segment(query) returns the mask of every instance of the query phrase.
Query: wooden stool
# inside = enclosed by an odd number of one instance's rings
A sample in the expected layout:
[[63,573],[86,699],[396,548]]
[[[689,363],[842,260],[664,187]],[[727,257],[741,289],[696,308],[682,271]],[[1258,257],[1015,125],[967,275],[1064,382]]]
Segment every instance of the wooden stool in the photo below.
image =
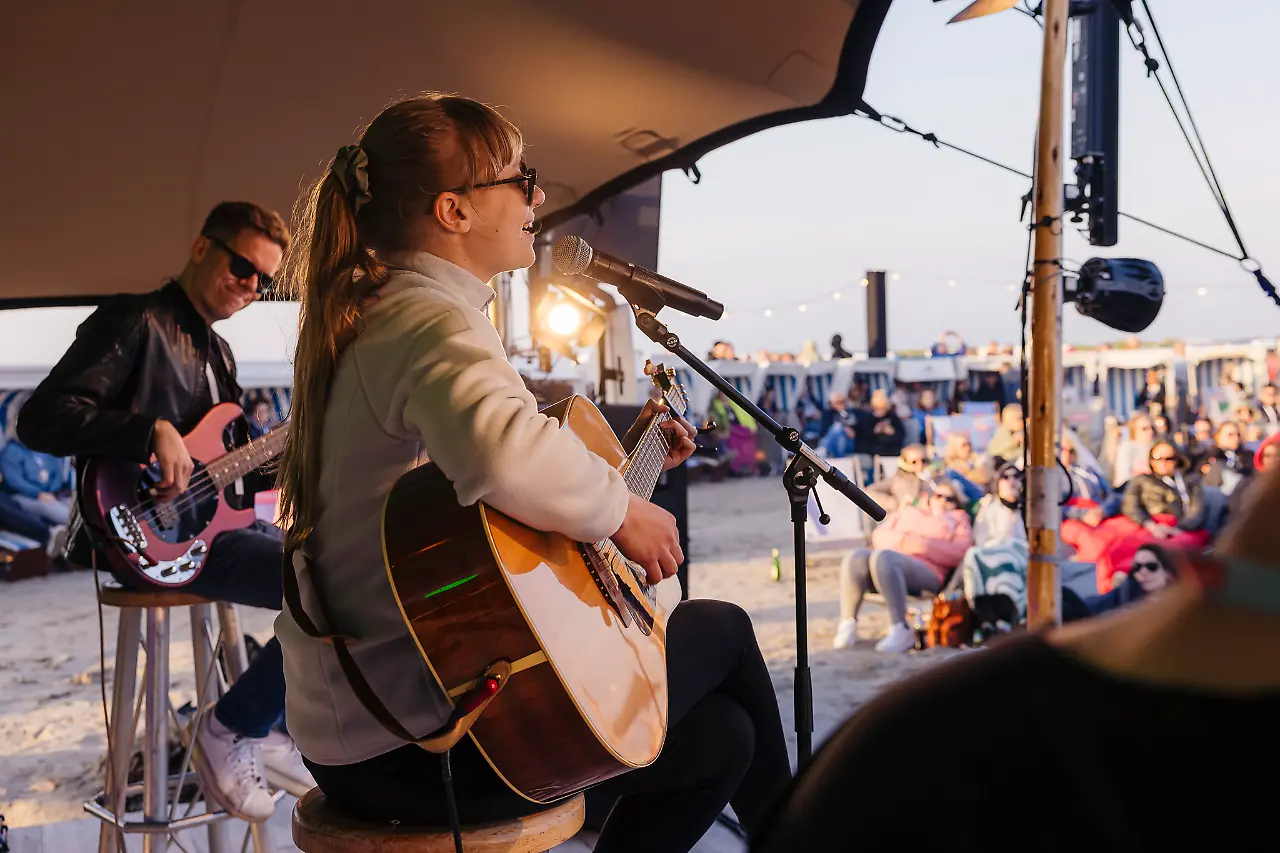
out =
[[[312,789],[295,806],[292,821],[293,841],[303,853],[455,853],[453,832],[447,827],[420,827],[388,826],[360,821],[341,814],[327,805],[325,796],[317,789]],[[585,798],[579,794],[547,809],[522,818],[461,828],[465,853],[542,853],[572,838],[581,828],[585,819]]]
[[[210,853],[222,853],[233,848],[226,844],[218,824],[232,816],[211,806],[206,798],[206,812],[178,816],[177,800],[184,785],[198,780],[190,765],[192,744],[188,745],[180,774],[169,773],[169,725],[173,711],[169,698],[169,610],[176,607],[190,607],[198,714],[219,696],[224,683],[217,656],[220,651],[227,664],[227,680],[234,680],[247,668],[248,658],[235,606],[218,602],[219,634],[213,630],[212,609],[215,603],[180,590],[136,590],[105,584],[99,594],[100,605],[120,608],[111,710],[108,722],[111,747],[104,790],[83,804],[86,811],[101,820],[99,853],[115,852],[119,833],[143,835],[143,853],[166,850],[169,837],[185,829],[208,827]],[[139,705],[144,712],[143,783],[128,785],[127,774],[136,734]],[[265,824],[251,824],[255,853],[274,853]],[[126,797],[142,793],[145,813],[141,821],[125,818]],[[142,696],[137,695],[136,670],[140,645],[146,653]],[[143,613],[146,617],[145,643],[141,625]]]

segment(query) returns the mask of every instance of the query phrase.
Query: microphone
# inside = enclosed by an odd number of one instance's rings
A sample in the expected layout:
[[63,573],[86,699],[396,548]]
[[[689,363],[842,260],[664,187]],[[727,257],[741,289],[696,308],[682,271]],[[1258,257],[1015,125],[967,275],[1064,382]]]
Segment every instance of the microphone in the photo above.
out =
[[562,275],[581,275],[615,286],[629,302],[643,302],[643,297],[633,297],[637,284],[657,293],[665,304],[678,311],[694,316],[718,320],[724,312],[723,304],[711,299],[704,293],[656,273],[594,250],[585,240],[575,235],[566,235],[554,244],[553,265]]

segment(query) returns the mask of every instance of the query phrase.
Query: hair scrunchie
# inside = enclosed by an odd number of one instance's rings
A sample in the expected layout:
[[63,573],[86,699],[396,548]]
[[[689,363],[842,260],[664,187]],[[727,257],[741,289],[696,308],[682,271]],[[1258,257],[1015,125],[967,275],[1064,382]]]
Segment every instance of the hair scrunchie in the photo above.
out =
[[361,208],[372,199],[369,189],[368,156],[359,145],[348,145],[339,149],[329,170],[338,180],[344,190],[344,197],[354,216],[358,214]]

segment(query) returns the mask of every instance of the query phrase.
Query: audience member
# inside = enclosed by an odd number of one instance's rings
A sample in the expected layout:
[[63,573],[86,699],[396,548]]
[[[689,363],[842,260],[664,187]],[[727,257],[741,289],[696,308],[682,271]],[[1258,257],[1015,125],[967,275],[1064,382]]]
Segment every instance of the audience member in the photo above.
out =
[[848,556],[841,567],[841,609],[834,644],[838,649],[851,645],[856,637],[856,619],[866,592],[877,589],[884,595],[891,625],[889,632],[875,647],[880,652],[905,652],[915,645],[915,634],[906,621],[906,601],[908,594],[935,594],[942,588],[973,542],[970,518],[961,507],[958,492],[951,483],[941,482],[932,486],[927,507],[904,506],[888,516],[873,530],[870,549],[858,548]]
[[865,489],[887,512],[892,512],[904,506],[915,505],[921,498],[925,483],[922,477],[926,460],[926,449],[918,443],[904,447],[898,461],[898,469],[889,477],[875,482]]
[[1013,403],[1004,407],[1001,413],[1000,425],[995,432],[987,449],[989,455],[1004,462],[1014,462],[1023,459],[1025,443],[1025,423],[1022,405]]

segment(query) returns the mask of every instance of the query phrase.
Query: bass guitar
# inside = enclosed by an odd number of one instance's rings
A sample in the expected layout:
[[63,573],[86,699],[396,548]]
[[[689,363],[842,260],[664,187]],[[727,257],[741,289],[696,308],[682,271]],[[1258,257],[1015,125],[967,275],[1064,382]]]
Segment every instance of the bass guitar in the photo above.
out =
[[[496,772],[514,791],[535,802],[548,802],[657,759],[667,731],[666,621],[682,596],[675,576],[650,586],[643,568],[627,560],[610,540],[586,543],[531,528],[482,503],[460,507],[452,486],[435,465],[426,464],[404,474],[390,492],[383,511],[383,543],[387,572],[401,611],[438,686],[456,701],[475,688],[492,665],[510,666],[510,677],[467,732]],[[619,471],[632,492],[649,499],[661,474],[669,443],[659,424],[670,416],[663,412],[647,424],[634,449],[628,454],[591,400],[576,395],[543,411]],[[648,367],[672,413],[684,415],[688,399],[671,371]]]
[[213,538],[223,531],[248,527],[256,518],[254,509],[234,509],[225,498],[224,491],[245,475],[272,460],[282,452],[287,438],[287,420],[265,435],[237,448],[225,438],[232,422],[245,416],[239,405],[228,402],[215,405],[183,439],[195,465],[187,489],[171,501],[156,501],[150,491],[164,478],[156,461],[146,465],[121,460],[94,458],[86,464],[78,502],[81,518],[105,544],[103,550],[113,569],[140,585],[174,588],[188,584],[199,575]]

